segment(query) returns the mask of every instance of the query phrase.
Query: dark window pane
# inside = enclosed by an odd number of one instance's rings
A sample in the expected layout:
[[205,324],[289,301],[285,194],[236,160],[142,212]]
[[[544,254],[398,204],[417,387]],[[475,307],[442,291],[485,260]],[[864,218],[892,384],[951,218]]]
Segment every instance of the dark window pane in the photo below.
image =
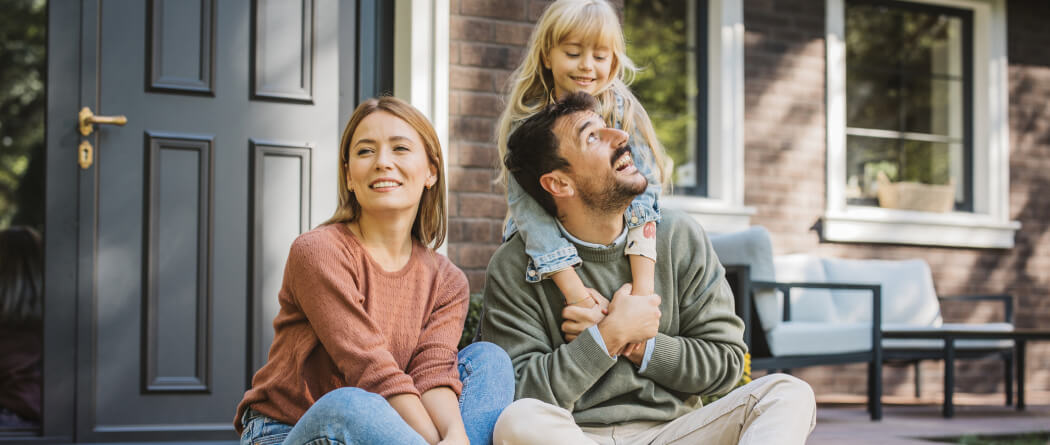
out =
[[878,176],[882,172],[890,182],[912,182],[931,185],[953,185],[955,190],[955,200],[958,206],[965,203],[964,184],[964,158],[963,145],[935,142],[856,136],[847,136],[847,179],[846,196],[849,204],[876,205]]
[[42,0],[0,0],[0,69],[0,304],[0,433],[0,437],[38,434],[40,425],[41,401],[43,287],[43,259],[41,234],[44,214],[44,136],[46,65],[46,2]]
[[[871,0],[847,1],[845,14],[847,134],[847,199],[850,204],[876,205],[876,179],[881,172],[891,182],[913,182],[930,185],[954,185],[956,208],[968,209],[970,168],[968,164],[970,98],[966,92],[970,84],[969,40],[972,33],[971,12],[918,3]],[[901,187],[900,190],[923,190],[922,187]]]
[[848,204],[867,204],[874,205],[876,197],[876,182],[879,171],[885,174],[892,180],[898,179],[900,167],[899,162],[900,156],[898,140],[857,136],[847,136],[847,145],[846,195]]
[[856,127],[900,131],[900,121],[899,112],[901,108],[902,94],[900,78],[894,73],[878,72],[859,69],[848,69],[847,74],[847,118],[846,123],[848,127]]
[[697,168],[707,163],[702,158],[702,134],[698,114],[700,97],[701,79],[707,79],[700,71],[704,65],[699,59],[704,53],[698,45],[703,44],[706,26],[698,21],[698,8],[705,7],[706,2],[695,0],[625,0],[624,5],[624,29],[628,43],[628,56],[642,69],[632,85],[632,89],[648,113],[660,140],[674,163],[672,183],[690,192],[702,191],[706,175]]
[[963,138],[963,86],[961,80],[953,80],[922,78],[916,78],[907,82],[904,86],[904,98],[902,106],[903,118],[903,126],[902,131],[924,133],[960,138]]

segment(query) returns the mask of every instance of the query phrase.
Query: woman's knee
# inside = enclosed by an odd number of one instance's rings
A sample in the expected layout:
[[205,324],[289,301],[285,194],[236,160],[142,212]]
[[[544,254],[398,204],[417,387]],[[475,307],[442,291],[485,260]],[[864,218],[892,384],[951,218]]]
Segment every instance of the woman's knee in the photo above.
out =
[[482,367],[502,367],[507,368],[511,367],[511,362],[509,356],[501,347],[489,342],[475,342],[462,349],[459,353],[459,357],[460,361],[470,361]]
[[355,387],[342,387],[329,392],[316,401],[309,411],[312,414],[329,419],[350,418],[360,418],[353,413],[366,410],[373,411],[389,405],[384,397]]

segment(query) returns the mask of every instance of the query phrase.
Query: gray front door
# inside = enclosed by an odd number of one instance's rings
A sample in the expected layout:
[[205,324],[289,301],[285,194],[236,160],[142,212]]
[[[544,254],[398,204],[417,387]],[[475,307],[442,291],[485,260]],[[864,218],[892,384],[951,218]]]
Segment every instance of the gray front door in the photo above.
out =
[[329,217],[333,208],[339,125],[339,45],[338,8],[355,6],[330,0],[94,0],[81,3],[80,103],[99,115],[125,115],[125,126],[98,125],[90,136],[77,138],[93,145],[93,164],[80,170],[78,209],[76,437],[78,441],[174,440],[236,440],[231,426],[235,407],[249,384],[250,375],[265,360],[284,262],[291,239]]

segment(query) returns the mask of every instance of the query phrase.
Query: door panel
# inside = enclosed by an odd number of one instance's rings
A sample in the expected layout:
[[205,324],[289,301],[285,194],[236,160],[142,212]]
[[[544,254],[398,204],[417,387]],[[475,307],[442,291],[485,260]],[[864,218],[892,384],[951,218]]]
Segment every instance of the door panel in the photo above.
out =
[[338,138],[338,50],[335,1],[106,0],[86,3],[82,27],[86,45],[97,35],[97,68],[81,75],[86,89],[98,85],[91,106],[97,114],[126,114],[129,123],[122,127],[99,126],[93,136],[97,154],[93,168],[81,174],[82,208],[80,240],[95,240],[80,251],[80,273],[91,281],[78,301],[81,330],[78,387],[78,440],[171,440],[233,439],[232,418],[252,372],[266,360],[277,293],[290,240],[332,213]]

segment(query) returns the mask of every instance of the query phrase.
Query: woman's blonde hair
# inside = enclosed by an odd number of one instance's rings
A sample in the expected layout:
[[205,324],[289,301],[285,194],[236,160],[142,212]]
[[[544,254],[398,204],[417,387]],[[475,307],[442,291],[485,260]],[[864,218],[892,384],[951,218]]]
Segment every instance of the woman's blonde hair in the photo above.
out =
[[424,144],[428,160],[437,172],[437,179],[433,186],[423,190],[411,234],[424,245],[433,249],[443,244],[447,233],[446,220],[445,184],[442,151],[436,131],[426,117],[414,107],[401,99],[389,96],[384,96],[366,100],[355,109],[344,130],[339,147],[338,192],[338,207],[332,217],[321,225],[352,222],[357,220],[361,214],[361,207],[354,194],[347,189],[349,150],[353,136],[361,122],[368,116],[377,112],[385,112],[400,118],[418,133]]
[[615,97],[620,96],[623,101],[622,129],[632,136],[636,129],[651,149],[656,170],[660,178],[667,178],[665,171],[667,160],[664,150],[657,137],[648,115],[628,87],[639,69],[627,56],[625,40],[620,22],[615,10],[604,0],[558,0],[551,4],[540,17],[532,33],[524,60],[511,75],[508,85],[508,102],[500,118],[497,129],[497,141],[500,160],[500,180],[506,182],[507,173],[502,161],[506,157],[508,140],[512,127],[554,101],[554,82],[551,70],[544,66],[544,60],[548,60],[552,49],[571,35],[583,36],[585,41],[605,43],[614,51],[610,74],[611,80],[595,94],[599,104],[599,113],[608,124],[612,124],[616,107]]

